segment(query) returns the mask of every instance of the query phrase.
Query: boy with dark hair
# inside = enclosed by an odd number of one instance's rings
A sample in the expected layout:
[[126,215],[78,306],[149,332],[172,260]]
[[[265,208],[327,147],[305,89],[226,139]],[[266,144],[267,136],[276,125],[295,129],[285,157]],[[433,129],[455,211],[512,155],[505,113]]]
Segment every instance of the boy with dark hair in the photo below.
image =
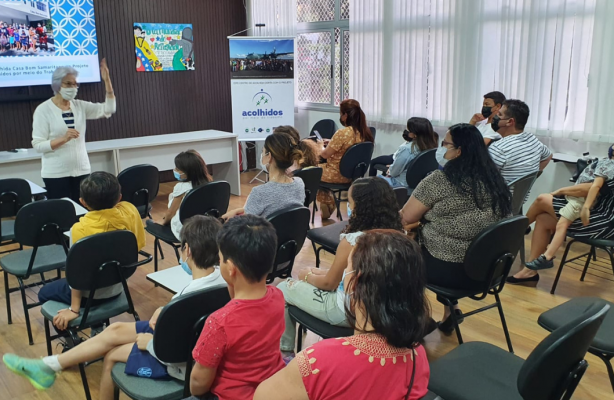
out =
[[210,315],[193,352],[195,365],[191,375],[190,389],[193,396],[202,396],[208,393],[222,400],[251,400],[258,385],[284,367],[279,345],[285,327],[284,318],[285,303],[282,292],[277,288],[266,285],[266,278],[273,266],[277,245],[276,232],[273,226],[261,216],[244,215],[228,220],[218,235],[218,243],[220,250],[220,268],[223,278],[228,284],[231,300],[226,306]]
[[474,114],[469,123],[477,127],[484,138],[485,144],[488,146],[492,141],[501,139],[501,135],[495,132],[491,127],[492,121],[495,116],[501,108],[503,103],[506,99],[505,95],[497,90],[486,94],[484,96],[483,104],[481,112]]
[[[95,172],[80,182],[80,203],[89,210],[71,229],[71,239],[73,243],[85,237],[100,233],[121,230],[129,230],[136,235],[139,250],[145,246],[145,232],[140,215],[135,206],[127,202],[121,202],[121,188],[116,176],[106,172]],[[39,302],[44,303],[52,300],[71,305],[66,309],[60,310],[54,318],[53,323],[58,330],[65,330],[69,322],[79,317],[81,305],[85,305],[90,292],[71,289],[65,278],[43,285],[38,294]],[[122,293],[123,287],[121,283],[97,290],[94,297],[93,305],[101,304],[114,298]]]
[[[163,307],[155,311],[151,319],[147,321],[114,323],[101,333],[64,353],[40,359],[24,359],[12,354],[5,354],[3,358],[4,362],[10,370],[29,379],[37,389],[46,389],[53,385],[57,375],[61,370],[82,363],[104,357],[104,364],[100,387],[100,399],[105,400],[113,400],[114,385],[111,376],[111,370],[116,362],[126,362],[126,373],[137,376],[140,366],[145,365],[156,371],[157,376],[167,374],[176,379],[185,379],[185,364],[164,365],[157,360],[153,351],[153,334],[157,320]],[[186,221],[182,229],[181,255],[183,268],[192,275],[192,281],[180,292],[176,294],[173,298],[210,287],[223,285],[224,281],[217,266],[219,262],[219,255],[216,240],[222,224],[214,217],[195,216]]]

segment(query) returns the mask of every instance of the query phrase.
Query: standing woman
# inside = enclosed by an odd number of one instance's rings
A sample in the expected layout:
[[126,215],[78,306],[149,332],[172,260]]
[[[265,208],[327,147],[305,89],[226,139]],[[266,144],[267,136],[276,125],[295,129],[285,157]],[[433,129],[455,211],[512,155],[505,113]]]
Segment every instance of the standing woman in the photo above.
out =
[[[336,132],[330,140],[325,150],[319,155],[328,161],[318,166],[323,168],[322,182],[331,183],[349,183],[351,180],[340,174],[340,163],[341,159],[347,150],[354,144],[365,142],[373,142],[373,136],[367,124],[365,115],[360,106],[358,101],[352,99],[348,99],[341,102],[340,107],[340,122],[344,127]],[[333,195],[330,191],[322,190],[318,190],[317,199],[320,203],[321,211],[323,219],[328,219],[335,210],[336,206]]]
[[51,85],[55,95],[37,107],[34,113],[33,121],[32,144],[37,152],[42,153],[42,169],[41,174],[47,190],[47,197],[53,199],[68,197],[78,202],[80,181],[92,172],[85,144],[86,120],[108,118],[116,111],[116,102],[106,60],[102,59],[100,66],[101,77],[105,84],[106,92],[106,98],[104,103],[93,103],[76,99],[79,86],[77,82],[78,71],[71,67],[59,67],[53,72]]

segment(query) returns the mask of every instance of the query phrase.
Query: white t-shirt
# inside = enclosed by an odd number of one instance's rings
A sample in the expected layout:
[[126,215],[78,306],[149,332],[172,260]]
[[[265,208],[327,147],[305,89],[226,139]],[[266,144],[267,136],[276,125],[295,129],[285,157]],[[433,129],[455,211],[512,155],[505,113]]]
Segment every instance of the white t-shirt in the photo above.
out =
[[487,138],[493,140],[498,140],[502,138],[502,136],[493,130],[490,123],[487,123],[488,119],[484,119],[476,124],[476,126],[484,138]]
[[[168,208],[170,208],[172,204],[174,199],[183,195],[192,190],[192,182],[178,182],[175,186],[172,193],[169,194]],[[180,214],[179,209],[177,211],[171,220],[171,229],[173,233],[177,239],[181,240],[180,235],[182,225],[179,214]]]
[[[183,295],[210,287],[226,284],[222,276],[218,266],[216,266],[214,272],[208,276],[192,280],[184,289],[173,296],[172,300]],[[185,376],[186,368],[186,363],[174,363],[172,364],[159,361],[165,365],[166,365],[168,374],[174,378],[183,381]],[[147,346],[147,350],[152,356],[156,357],[153,346],[153,340],[150,340]]]

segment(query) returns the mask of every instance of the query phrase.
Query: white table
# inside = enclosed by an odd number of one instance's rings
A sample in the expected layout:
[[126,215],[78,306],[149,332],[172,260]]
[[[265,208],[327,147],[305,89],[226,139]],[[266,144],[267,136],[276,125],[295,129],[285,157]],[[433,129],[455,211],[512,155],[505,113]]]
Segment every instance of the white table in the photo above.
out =
[[553,156],[553,162],[560,162],[571,163],[575,165],[578,159],[582,158],[582,156],[575,156],[563,153],[554,153]]
[[147,274],[146,279],[155,283],[172,293],[175,294],[184,289],[191,281],[192,277],[183,270],[181,266],[176,266],[174,267]]
[[[174,157],[182,151],[193,149],[199,152],[207,164],[212,166],[214,180],[226,180],[230,185],[232,194],[240,195],[239,157],[237,136],[232,133],[214,130],[199,131],[111,140],[86,143],[86,149],[89,156],[92,171],[105,171],[116,175],[123,170],[134,165],[149,164],[156,166],[161,171],[174,169]],[[41,155],[32,148],[19,153],[0,152],[0,178],[22,177],[29,180],[38,185],[42,185],[41,170]]]
[[71,202],[73,205],[75,209],[76,216],[79,217],[84,216],[87,212],[88,214],[88,210],[72,200],[72,199],[65,197],[66,198],[62,198],[62,200],[66,200]]
[[45,194],[47,193],[46,189],[27,179],[26,180],[30,187],[32,196],[40,195]]

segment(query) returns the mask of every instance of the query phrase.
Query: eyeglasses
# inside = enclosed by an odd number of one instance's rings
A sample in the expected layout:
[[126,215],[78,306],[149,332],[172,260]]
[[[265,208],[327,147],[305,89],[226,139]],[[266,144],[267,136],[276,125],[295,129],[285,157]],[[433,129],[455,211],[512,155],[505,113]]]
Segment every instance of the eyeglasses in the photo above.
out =
[[81,86],[77,83],[69,82],[62,82],[62,87],[69,88],[78,88]]
[[442,140],[442,147],[445,147],[450,146],[454,147],[454,143],[448,142],[444,140],[443,142]]

